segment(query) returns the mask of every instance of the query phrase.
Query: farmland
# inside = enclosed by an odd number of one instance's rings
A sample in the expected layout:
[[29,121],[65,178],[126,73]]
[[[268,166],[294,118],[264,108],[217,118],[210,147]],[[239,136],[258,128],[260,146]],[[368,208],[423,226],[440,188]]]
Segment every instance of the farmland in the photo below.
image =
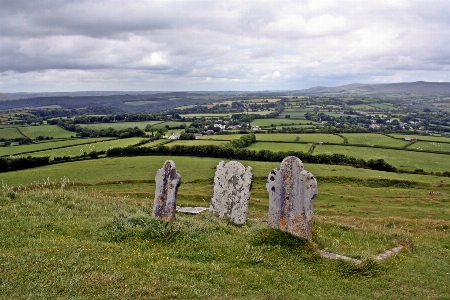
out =
[[[445,299],[450,297],[446,282],[449,266],[450,240],[450,140],[443,131],[418,134],[426,125],[415,123],[420,119],[442,118],[443,113],[419,112],[412,118],[405,110],[417,106],[423,109],[422,103],[404,104],[376,98],[332,97],[275,97],[268,99],[260,97],[228,98],[223,103],[186,101],[179,110],[150,115],[149,122],[102,122],[97,120],[74,129],[70,116],[66,118],[69,131],[55,125],[38,125],[38,120],[30,120],[33,126],[1,125],[0,134],[5,141],[28,136],[31,144],[0,146],[0,155],[50,156],[49,165],[2,173],[2,188],[0,192],[0,265],[2,298],[78,298],[187,299],[212,298],[235,299],[296,299],[300,295],[324,299]],[[196,216],[178,214],[175,223],[162,223],[151,217],[155,185],[155,174],[168,158],[173,160],[183,180],[178,192],[177,205],[209,207],[215,169],[220,160],[236,160],[235,156],[201,157],[174,155],[176,145],[191,146],[212,145],[212,149],[236,149],[268,160],[238,160],[245,166],[251,166],[254,174],[247,221],[243,226],[236,226],[207,212]],[[269,200],[265,182],[270,171],[280,166],[280,161],[268,161],[277,156],[269,152],[296,151],[305,153],[304,167],[317,178],[319,193],[314,200],[313,240],[308,242],[268,228],[267,223]],[[100,130],[110,127],[118,130],[136,126],[144,130],[147,124],[153,125],[154,135],[148,136],[114,139],[110,137],[71,138],[85,128]],[[323,154],[343,154],[367,161],[381,159],[400,170],[377,171],[365,165],[354,167],[335,160],[332,164],[313,164],[307,161]],[[165,140],[162,135],[185,131],[195,133],[212,130],[198,140]],[[363,260],[361,266],[339,260],[326,260],[319,255],[319,249]],[[405,246],[400,253],[382,261],[374,261],[375,255],[399,245]],[[135,108],[148,107],[151,103],[142,97],[128,97],[124,105]],[[84,153],[105,151],[113,147],[128,147],[115,156],[104,154],[91,157]],[[243,145],[233,141],[248,138],[252,128],[244,125],[261,125],[251,142]],[[221,126],[237,124],[243,126],[223,134],[214,125],[222,118]],[[265,119],[256,118],[272,112],[280,113]],[[165,97],[175,104],[182,96]],[[23,121],[32,114],[25,114],[14,117]],[[168,149],[173,155],[162,155],[159,149]],[[201,109],[209,113],[181,113]],[[54,137],[44,142],[38,139],[43,136]],[[64,156],[72,158],[58,161],[53,158]],[[397,121],[399,125],[389,125],[388,119]],[[407,136],[418,140],[404,141]]]

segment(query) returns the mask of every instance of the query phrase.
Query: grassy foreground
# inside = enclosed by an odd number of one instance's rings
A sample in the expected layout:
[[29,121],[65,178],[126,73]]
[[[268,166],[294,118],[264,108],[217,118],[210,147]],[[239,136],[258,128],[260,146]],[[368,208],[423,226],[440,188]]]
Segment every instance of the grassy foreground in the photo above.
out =
[[[413,219],[396,217],[376,218],[365,218],[357,216],[331,216],[319,215],[315,217],[313,244],[268,227],[264,222],[250,220],[243,226],[236,226],[207,213],[197,216],[177,215],[177,221],[170,225],[150,218],[151,202],[131,197],[112,197],[96,191],[87,192],[80,189],[67,189],[65,181],[55,185],[16,192],[6,188],[0,195],[0,299],[73,298],[82,299],[297,299],[306,297],[316,299],[448,299],[450,295],[447,283],[450,276],[450,224],[449,220]],[[318,253],[319,248],[364,259],[361,265],[321,258]],[[379,263],[372,260],[376,254],[400,244],[408,247],[399,254]],[[448,214],[447,205],[442,207]]]

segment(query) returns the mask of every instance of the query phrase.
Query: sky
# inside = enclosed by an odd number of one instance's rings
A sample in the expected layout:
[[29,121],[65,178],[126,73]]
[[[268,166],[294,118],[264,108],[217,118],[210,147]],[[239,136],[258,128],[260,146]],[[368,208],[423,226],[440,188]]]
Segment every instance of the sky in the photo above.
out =
[[353,83],[378,83],[423,81],[450,82],[450,0],[310,0],[255,0],[251,1],[217,0],[194,1],[172,0],[0,0],[0,92],[129,91],[229,91],[296,90],[319,86],[335,86]]

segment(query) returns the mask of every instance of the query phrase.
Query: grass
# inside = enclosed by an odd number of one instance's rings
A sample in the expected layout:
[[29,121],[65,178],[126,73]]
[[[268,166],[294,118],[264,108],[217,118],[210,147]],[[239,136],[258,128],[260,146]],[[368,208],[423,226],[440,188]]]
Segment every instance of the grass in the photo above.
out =
[[105,140],[101,140],[94,143],[87,144],[69,147],[58,149],[49,150],[37,152],[30,154],[33,156],[41,156],[60,157],[67,156],[71,157],[83,155],[85,153],[89,153],[93,151],[105,151],[111,148],[118,147],[124,147],[136,144],[142,140],[142,138],[126,138],[128,139]]
[[[343,143],[343,139],[339,136],[331,134],[308,134],[302,133],[294,134],[288,133],[286,134],[283,133],[279,134],[262,134],[256,136],[258,141],[289,142],[294,142],[298,141],[301,142],[316,143],[320,141],[327,143]],[[267,149],[270,150],[270,148]]]
[[69,138],[76,135],[74,133],[61,128],[56,125],[40,125],[38,126],[31,126],[21,127],[19,128],[22,133],[28,137],[32,139],[34,139],[40,136],[51,137],[55,139],[62,138]]
[[450,143],[450,138],[446,137],[430,136],[419,136],[412,134],[414,135],[396,134],[388,134],[391,136],[397,138],[404,139],[405,137],[416,138],[420,141],[430,141],[439,142]]
[[408,144],[409,142],[396,139],[380,134],[355,133],[347,133],[343,134],[348,140],[348,144],[359,144],[372,146],[376,145],[377,146],[402,147]]
[[[65,179],[53,185],[17,191],[5,188],[0,193],[0,247],[1,297],[7,299],[19,298],[162,299],[293,299],[305,297],[319,299],[413,299],[444,299],[450,297],[447,283],[450,249],[450,219],[449,186],[440,186],[441,195],[432,197],[426,192],[433,187],[414,184],[409,188],[393,188],[362,186],[357,181],[319,180],[319,194],[315,201],[313,244],[269,228],[264,222],[250,220],[244,226],[235,226],[208,213],[192,216],[177,214],[177,221],[170,225],[150,218],[154,186],[147,183],[148,197],[112,193],[106,194],[99,190],[80,187],[69,188]],[[174,158],[185,182],[188,178],[201,179],[215,171],[207,169],[217,162],[211,159],[185,158]],[[126,165],[114,169],[124,178],[130,178],[124,168],[135,163],[141,164],[135,173],[153,177],[156,169],[162,166],[163,157],[133,157],[110,160],[120,160]],[[181,184],[180,195],[206,198],[204,206],[208,205],[212,186],[200,181]],[[365,260],[360,266],[341,261],[319,258],[318,248]],[[372,261],[374,255],[399,244],[408,245],[407,249],[395,256],[381,262]],[[102,181],[108,176],[107,159],[99,159],[87,171],[85,162],[79,162],[87,181],[100,172],[88,173],[104,164]],[[267,200],[261,198],[259,203],[252,199],[248,214],[260,218],[267,214]],[[275,164],[252,162],[256,174],[266,173]],[[256,179],[251,198],[261,193],[266,180]],[[75,162],[59,166],[75,172]],[[128,186],[124,184],[115,186],[118,193]],[[334,166],[339,174],[346,174],[339,166]]]
[[316,124],[320,124],[316,122],[312,122],[308,120],[303,120],[277,119],[271,118],[273,119],[257,119],[252,121],[251,124],[253,125],[257,125],[263,127],[269,127],[273,125],[276,126],[281,126],[290,127],[293,125],[308,125],[311,123],[315,125]]
[[220,140],[229,141],[237,139],[240,139],[241,136],[243,136],[243,134],[229,134],[225,135],[204,135],[200,138],[203,140],[210,140],[208,139],[215,140]]
[[[60,141],[55,141],[35,143],[26,145],[11,146],[5,147],[0,147],[0,156],[18,155],[22,153],[27,153],[57,148],[73,146],[83,144],[89,144],[98,142],[103,141],[109,140],[112,138],[85,138],[83,139],[75,139]],[[56,153],[63,150],[59,149]]]
[[437,151],[450,152],[450,143],[429,142],[420,141],[415,143],[408,147],[409,149],[413,149],[429,151]]
[[8,140],[18,138],[23,138],[23,135],[16,129],[18,128],[2,128],[4,129],[0,129],[0,137],[1,137]]
[[176,140],[166,145],[169,147],[171,147],[177,145],[193,146],[208,145],[222,145],[228,142],[224,141],[220,141],[210,140],[203,139],[205,140]]
[[256,142],[245,148],[251,150],[266,150],[270,149],[272,151],[297,151],[308,152],[311,147],[311,145],[310,144],[298,143],[286,143],[266,142]]
[[416,169],[422,169],[428,172],[444,172],[450,170],[450,156],[443,154],[424,153],[411,151],[365,147],[350,146],[344,145],[340,146],[334,145],[318,145],[312,154],[328,154],[339,153],[367,160],[372,159],[383,159],[390,164],[398,168],[409,171],[413,171]]
[[103,123],[85,124],[81,124],[80,126],[98,130],[110,128],[109,127],[115,128],[113,129],[118,130],[137,127],[143,130],[145,129],[145,128],[148,124],[153,125],[155,125],[161,123],[161,121],[146,121],[142,122],[121,122]]

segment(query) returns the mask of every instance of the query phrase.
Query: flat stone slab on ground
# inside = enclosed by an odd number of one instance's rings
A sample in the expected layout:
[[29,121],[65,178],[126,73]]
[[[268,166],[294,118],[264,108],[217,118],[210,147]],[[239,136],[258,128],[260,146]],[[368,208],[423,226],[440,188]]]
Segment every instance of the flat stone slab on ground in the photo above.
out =
[[176,211],[181,213],[192,214],[199,214],[209,209],[205,207],[184,207],[176,206]]

